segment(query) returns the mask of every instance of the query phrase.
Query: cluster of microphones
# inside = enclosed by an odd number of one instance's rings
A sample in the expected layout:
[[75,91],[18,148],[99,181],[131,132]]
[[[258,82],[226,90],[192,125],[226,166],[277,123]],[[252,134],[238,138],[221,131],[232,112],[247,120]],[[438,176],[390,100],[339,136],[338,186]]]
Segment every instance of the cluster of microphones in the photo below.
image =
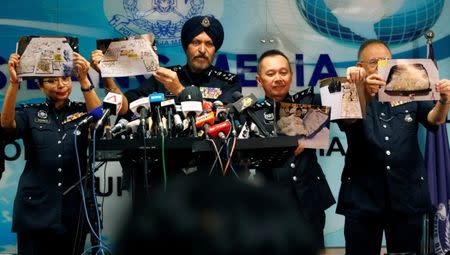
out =
[[[188,85],[177,98],[166,98],[163,93],[154,93],[129,103],[129,108],[133,114],[132,120],[118,117],[122,104],[122,95],[109,92],[105,97],[102,106],[91,110],[86,118],[79,122],[79,126],[95,122],[94,130],[102,129],[104,139],[118,139],[164,137],[172,138],[179,137],[196,137],[208,139],[224,139],[230,136],[241,138],[248,138],[252,130],[263,138],[271,135],[265,130],[264,126],[253,111],[252,107],[257,101],[256,97],[252,94],[244,97],[239,91],[233,93],[233,103],[225,104],[220,101],[211,102],[203,100],[202,95],[198,87]],[[121,118],[113,125],[111,120]]]

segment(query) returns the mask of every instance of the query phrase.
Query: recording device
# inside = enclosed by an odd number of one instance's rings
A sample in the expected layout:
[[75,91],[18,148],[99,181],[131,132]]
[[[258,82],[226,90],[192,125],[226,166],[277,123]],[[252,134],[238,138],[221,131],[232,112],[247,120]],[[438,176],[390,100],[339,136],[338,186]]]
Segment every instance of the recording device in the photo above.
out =
[[102,116],[103,112],[103,110],[101,106],[100,106],[93,109],[89,112],[88,111],[88,116],[79,122],[78,122],[77,126],[80,127],[86,124],[88,124],[94,121],[98,121]]

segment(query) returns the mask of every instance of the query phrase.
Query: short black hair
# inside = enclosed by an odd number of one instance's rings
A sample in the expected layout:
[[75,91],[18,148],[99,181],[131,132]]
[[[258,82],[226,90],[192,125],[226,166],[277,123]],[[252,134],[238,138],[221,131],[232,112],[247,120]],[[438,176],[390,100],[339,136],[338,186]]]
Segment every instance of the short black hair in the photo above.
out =
[[365,49],[369,46],[375,44],[380,44],[386,47],[389,51],[390,53],[390,49],[389,47],[384,41],[377,39],[370,39],[365,41],[361,44],[361,45],[358,51],[358,60],[361,60],[361,55],[364,49]]
[[[280,50],[272,49],[264,52],[260,57],[258,61],[257,67],[257,71],[259,74],[260,68],[260,64],[264,58],[274,56],[280,56],[284,57],[287,61],[289,63],[291,63],[290,62],[288,57],[282,52]],[[289,64],[289,68],[292,72],[290,64]]]

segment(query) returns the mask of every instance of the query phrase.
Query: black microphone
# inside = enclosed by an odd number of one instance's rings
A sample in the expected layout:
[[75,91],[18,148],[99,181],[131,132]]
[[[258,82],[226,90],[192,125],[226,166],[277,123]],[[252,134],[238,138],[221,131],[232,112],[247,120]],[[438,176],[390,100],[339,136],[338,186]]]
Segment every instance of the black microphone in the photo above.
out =
[[261,132],[264,137],[268,137],[270,136],[270,132],[266,129],[264,125],[259,119],[255,113],[251,108],[256,102],[257,100],[256,96],[253,94],[243,97],[241,93],[239,91],[235,91],[232,95],[233,99],[237,100],[237,101],[233,103],[233,105],[237,112],[241,113],[241,114],[245,112],[250,119],[258,128]]
[[195,117],[203,111],[202,102],[202,94],[198,87],[194,86],[188,86],[180,93],[179,98],[181,105],[182,111],[186,118],[190,119],[190,124],[193,130],[193,136],[197,138],[197,130],[195,124]]

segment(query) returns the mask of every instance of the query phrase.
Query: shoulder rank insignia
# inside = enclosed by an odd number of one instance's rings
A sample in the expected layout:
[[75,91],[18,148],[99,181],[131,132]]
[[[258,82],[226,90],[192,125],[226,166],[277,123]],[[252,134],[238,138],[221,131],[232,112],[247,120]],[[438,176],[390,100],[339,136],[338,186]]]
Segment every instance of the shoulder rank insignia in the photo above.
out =
[[301,99],[308,96],[314,95],[314,88],[312,87],[310,87],[306,89],[297,93],[292,97],[295,99],[293,100],[297,102],[297,100]]
[[236,78],[236,74],[231,73],[214,68],[213,68],[208,72],[208,76],[215,77],[219,79],[227,82],[230,83],[234,82]]

